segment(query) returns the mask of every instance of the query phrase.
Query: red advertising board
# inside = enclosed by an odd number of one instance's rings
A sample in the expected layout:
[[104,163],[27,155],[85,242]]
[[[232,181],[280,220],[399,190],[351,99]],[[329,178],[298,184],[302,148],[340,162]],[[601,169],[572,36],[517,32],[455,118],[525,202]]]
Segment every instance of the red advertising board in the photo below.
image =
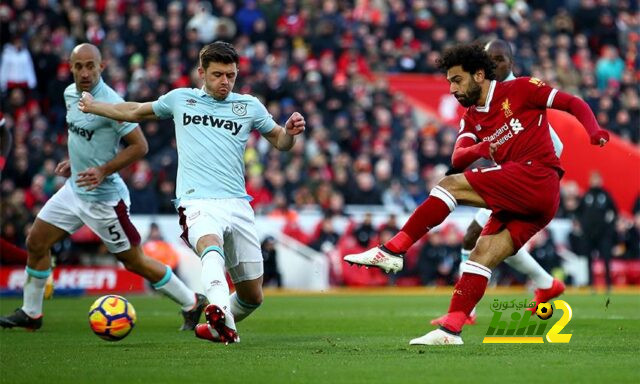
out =
[[[141,293],[145,291],[145,279],[140,276],[121,268],[111,267],[58,267],[54,269],[54,285],[56,290],[69,290],[80,291],[87,294],[124,293]],[[5,291],[10,291],[21,290],[25,280],[24,268],[0,267],[0,290]]]

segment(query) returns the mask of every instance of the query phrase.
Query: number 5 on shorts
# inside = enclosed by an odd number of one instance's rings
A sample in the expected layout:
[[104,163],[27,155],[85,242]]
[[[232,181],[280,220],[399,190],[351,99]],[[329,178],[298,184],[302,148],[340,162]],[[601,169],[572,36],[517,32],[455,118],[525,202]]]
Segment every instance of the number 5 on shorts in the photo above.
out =
[[121,239],[121,235],[120,233],[116,231],[116,227],[117,226],[113,225],[109,227],[108,228],[109,233],[112,237],[111,241],[117,241]]

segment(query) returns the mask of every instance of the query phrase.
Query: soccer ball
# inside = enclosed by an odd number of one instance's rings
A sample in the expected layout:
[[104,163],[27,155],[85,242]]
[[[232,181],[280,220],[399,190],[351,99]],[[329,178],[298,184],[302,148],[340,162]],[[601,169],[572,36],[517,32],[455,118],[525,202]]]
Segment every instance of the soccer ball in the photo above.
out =
[[552,316],[553,312],[553,308],[551,304],[549,303],[539,303],[536,308],[536,314],[540,319],[545,320],[549,319]]
[[131,303],[123,297],[116,295],[108,295],[98,298],[91,306],[89,312],[89,323],[93,332],[101,338],[108,341],[117,341],[123,339],[130,333],[134,326],[137,318],[136,313]]

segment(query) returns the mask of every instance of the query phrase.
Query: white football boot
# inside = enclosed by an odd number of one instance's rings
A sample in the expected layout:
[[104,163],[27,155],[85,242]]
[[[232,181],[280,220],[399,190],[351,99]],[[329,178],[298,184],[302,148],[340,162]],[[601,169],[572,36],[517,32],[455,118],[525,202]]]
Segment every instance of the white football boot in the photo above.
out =
[[358,254],[351,254],[344,256],[344,260],[353,266],[353,264],[380,268],[387,273],[391,272],[395,273],[403,269],[403,259],[402,255],[393,254],[385,250],[379,246]]
[[460,345],[464,344],[462,338],[458,335],[454,335],[450,333],[444,331],[440,329],[436,329],[420,337],[413,339],[408,343],[411,345]]

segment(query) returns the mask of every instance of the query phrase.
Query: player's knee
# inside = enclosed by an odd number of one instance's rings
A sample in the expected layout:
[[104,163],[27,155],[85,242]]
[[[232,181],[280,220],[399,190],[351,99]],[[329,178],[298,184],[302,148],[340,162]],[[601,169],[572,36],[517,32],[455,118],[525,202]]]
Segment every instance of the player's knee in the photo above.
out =
[[244,295],[243,295],[239,298],[244,302],[253,305],[258,306],[262,304],[263,300],[263,293],[261,289],[254,289]]
[[261,305],[263,301],[264,298],[262,290],[261,289],[252,294],[251,300],[250,302],[255,305]]
[[448,191],[448,192],[452,192],[453,189],[455,189],[456,182],[455,181],[456,177],[455,176],[457,175],[448,175],[450,176],[446,176],[443,178],[438,182],[438,186]]
[[469,260],[480,263],[486,265],[485,263],[488,262],[491,256],[490,248],[488,242],[484,241],[476,241],[472,250]]
[[456,199],[462,198],[467,190],[466,187],[467,185],[464,181],[466,180],[462,174],[456,174],[454,175],[445,176],[445,177],[439,181],[438,186],[444,189],[452,196]]
[[133,272],[137,274],[141,274],[146,269],[144,259],[142,256],[135,254],[127,252],[125,255],[125,253],[117,255],[117,259],[121,262],[128,271]]

